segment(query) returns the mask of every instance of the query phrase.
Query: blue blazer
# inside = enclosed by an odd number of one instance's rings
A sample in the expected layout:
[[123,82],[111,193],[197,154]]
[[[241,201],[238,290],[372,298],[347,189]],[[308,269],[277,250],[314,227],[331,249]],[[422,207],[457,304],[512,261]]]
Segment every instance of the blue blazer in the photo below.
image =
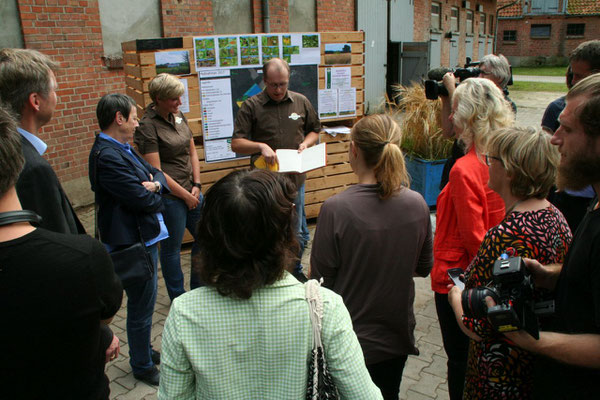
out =
[[156,213],[163,211],[163,204],[161,195],[147,190],[140,182],[147,181],[158,181],[162,186],[162,194],[170,192],[163,173],[149,164],[133,149],[134,157],[114,143],[96,136],[89,158],[89,177],[92,189],[96,194],[96,200],[98,207],[98,219],[97,223],[101,241],[112,246],[125,246],[140,242],[139,224],[143,241],[146,242],[156,237],[160,231],[160,226]]

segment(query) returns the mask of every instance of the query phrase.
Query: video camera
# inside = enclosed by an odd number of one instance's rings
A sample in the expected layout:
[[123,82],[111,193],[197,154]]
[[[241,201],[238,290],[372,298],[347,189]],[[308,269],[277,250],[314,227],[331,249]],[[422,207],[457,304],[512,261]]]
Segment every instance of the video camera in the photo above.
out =
[[[494,328],[500,332],[509,332],[523,329],[536,339],[540,338],[537,315],[548,315],[554,312],[554,301],[534,302],[534,287],[530,274],[521,257],[509,257],[505,253],[495,262],[493,268],[492,285],[473,288],[462,292],[462,305],[465,316],[475,318],[488,318]],[[496,306],[488,308],[485,301],[488,295],[496,302]]]
[[436,100],[440,95],[444,96],[448,96],[448,92],[442,81],[444,75],[448,72],[452,72],[456,78],[458,78],[461,82],[469,78],[478,77],[481,72],[482,71],[478,68],[479,62],[472,62],[468,56],[464,68],[458,68],[454,69],[448,68],[434,68],[428,72],[428,80],[425,81],[425,90],[426,98],[432,100]]

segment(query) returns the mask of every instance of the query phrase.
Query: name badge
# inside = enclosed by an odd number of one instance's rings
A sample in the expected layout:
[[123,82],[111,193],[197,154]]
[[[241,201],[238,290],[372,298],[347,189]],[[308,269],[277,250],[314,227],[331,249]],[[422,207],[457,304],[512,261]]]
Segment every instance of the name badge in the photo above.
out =
[[295,121],[299,119],[300,117],[301,119],[301,116],[294,112],[295,113],[293,113],[288,117],[291,119]]
[[175,120],[176,124],[180,124],[181,123],[183,119],[181,117],[177,116],[176,115]]

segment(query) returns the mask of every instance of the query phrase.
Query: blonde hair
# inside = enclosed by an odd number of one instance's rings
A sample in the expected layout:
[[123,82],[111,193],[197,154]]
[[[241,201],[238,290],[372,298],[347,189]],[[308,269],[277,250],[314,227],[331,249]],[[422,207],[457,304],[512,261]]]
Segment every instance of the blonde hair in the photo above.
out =
[[490,134],[494,130],[510,126],[514,123],[514,115],[510,103],[506,101],[501,91],[492,81],[482,78],[469,78],[458,86],[453,95],[453,102],[456,102],[456,109],[454,113],[454,123],[463,130],[459,138],[469,151],[473,145],[478,153],[482,153]]
[[376,179],[380,186],[379,195],[382,200],[390,197],[404,185],[408,187],[409,180],[403,155],[400,149],[401,133],[399,125],[389,116],[381,114],[377,114],[363,118],[352,128],[351,137],[353,142],[360,150],[364,158],[366,166],[373,169]]
[[163,100],[176,98],[182,96],[185,90],[184,85],[179,78],[167,73],[162,73],[153,78],[149,85],[149,93],[153,102],[156,103],[158,97]]
[[513,195],[519,198],[536,198],[541,199],[545,198],[555,181],[560,156],[557,147],[551,144],[551,136],[538,128],[513,126],[495,131],[490,136],[487,148],[487,153],[500,159],[510,178],[510,188]]

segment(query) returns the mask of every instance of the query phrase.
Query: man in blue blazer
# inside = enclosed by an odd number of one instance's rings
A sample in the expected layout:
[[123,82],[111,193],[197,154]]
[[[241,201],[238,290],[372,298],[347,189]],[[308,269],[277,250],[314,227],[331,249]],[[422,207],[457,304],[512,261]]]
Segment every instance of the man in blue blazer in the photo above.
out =
[[126,288],[128,314],[126,323],[131,367],[136,378],[152,385],[158,385],[160,376],[155,364],[160,362],[159,354],[152,349],[150,344],[152,320],[157,289],[157,243],[169,236],[162,216],[163,204],[161,194],[169,192],[164,173],[149,164],[130,146],[135,129],[138,125],[136,105],[131,97],[121,94],[109,94],[102,97],[97,107],[96,112],[101,132],[97,135],[89,157],[89,177],[92,189],[95,193],[98,206],[98,227],[101,240],[110,252],[143,241],[152,260],[154,271],[152,279]]

